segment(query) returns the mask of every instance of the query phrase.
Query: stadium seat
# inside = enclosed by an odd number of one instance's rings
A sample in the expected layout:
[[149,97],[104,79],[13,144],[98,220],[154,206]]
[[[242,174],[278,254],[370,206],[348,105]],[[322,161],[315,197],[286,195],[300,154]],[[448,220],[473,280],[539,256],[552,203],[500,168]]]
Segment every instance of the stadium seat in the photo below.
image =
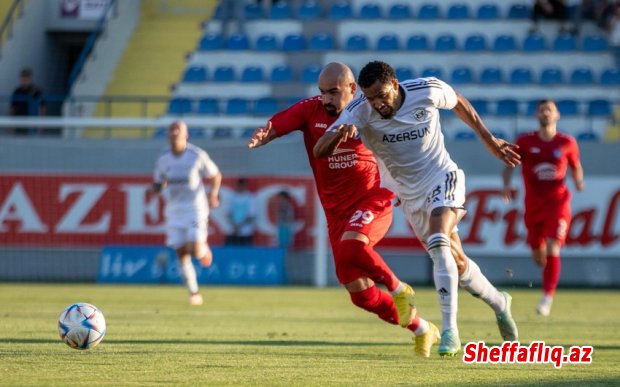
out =
[[411,11],[409,5],[405,3],[398,3],[391,6],[388,12],[388,18],[392,20],[398,20],[407,19],[411,18]]
[[464,51],[473,52],[477,52],[481,51],[486,50],[486,40],[484,36],[479,34],[469,35],[465,40],[464,47],[463,46]]
[[610,68],[603,70],[603,71],[601,75],[600,83],[604,85],[620,85],[620,70],[616,68]]
[[588,116],[596,116],[601,117],[610,116],[612,111],[611,106],[608,100],[600,99],[596,99],[588,102]]
[[454,35],[449,34],[446,34],[438,36],[435,42],[435,50],[440,52],[451,51],[456,50],[456,39]]
[[576,100],[566,99],[561,99],[563,100],[558,100],[556,101],[556,105],[558,109],[562,116],[574,116],[579,114],[578,103]]
[[304,21],[308,21],[315,20],[319,19],[321,15],[321,9],[319,4],[316,1],[310,0],[306,1],[300,5],[297,16],[300,20]]
[[346,41],[345,46],[345,50],[350,51],[364,51],[368,50],[368,46],[367,37],[364,35],[353,34]]
[[575,85],[588,85],[594,83],[594,77],[591,68],[581,67],[583,68],[577,68],[572,71],[570,78],[570,84]]
[[576,134],[576,140],[580,142],[583,141],[599,141],[599,137],[596,133],[589,131],[585,132],[581,132]]
[[429,67],[422,70],[421,77],[425,78],[426,77],[433,77],[441,79],[443,76],[442,70],[438,67]]
[[282,20],[291,18],[291,8],[287,1],[278,1],[273,4],[270,9],[270,18],[277,20]]
[[542,51],[546,49],[546,44],[545,37],[540,34],[529,34],[525,39],[522,46],[524,51],[529,52],[535,52]]
[[368,20],[379,19],[381,18],[381,10],[380,6],[376,3],[367,3],[362,5],[360,9],[359,18],[362,19]]
[[190,66],[185,72],[183,76],[182,81],[188,83],[196,83],[205,82],[207,79],[207,69],[202,66]]
[[474,82],[471,68],[463,66],[459,66],[454,68],[451,74],[451,82],[455,84],[465,84]]
[[399,49],[399,40],[397,35],[393,34],[386,34],[388,35],[383,35],[379,37],[377,44],[377,51],[394,51]]
[[539,81],[541,85],[556,85],[560,84],[564,82],[563,75],[561,68],[557,67],[550,67],[548,68],[544,68],[541,73]]
[[407,42],[406,47],[409,50],[427,50],[429,49],[428,40],[426,36],[424,35],[413,35],[408,38]]
[[189,98],[179,97],[175,97],[170,100],[168,110],[168,114],[181,115],[193,112],[192,111],[192,102]]
[[208,33],[202,37],[199,43],[199,51],[207,51],[218,50],[222,49],[224,45],[223,40],[221,35],[213,33]]
[[479,115],[484,115],[489,114],[488,106],[488,102],[487,100],[479,99],[471,99],[470,102]]
[[210,115],[214,115],[219,114],[219,104],[217,99],[213,98],[204,98],[198,101],[198,112],[199,114]]
[[334,48],[334,41],[333,36],[329,34],[324,32],[320,32],[313,35],[310,40],[309,47],[310,50],[320,51],[331,50]]
[[577,48],[576,44],[576,40],[574,36],[570,34],[561,34],[556,36],[553,42],[552,47],[554,51],[564,52],[567,51],[572,51]]
[[531,116],[535,115],[536,111],[538,105],[540,100],[538,99],[532,99],[534,100],[529,100],[527,103],[526,111],[526,115]]
[[499,11],[497,5],[488,3],[490,4],[483,4],[478,8],[476,17],[481,20],[491,20],[499,18]]
[[582,45],[582,49],[587,52],[598,52],[605,51],[609,49],[609,45],[606,37],[601,35],[588,35],[584,37]]
[[511,99],[502,99],[497,101],[496,112],[496,116],[513,116],[519,114],[518,101]]
[[532,71],[528,68],[518,67],[513,69],[510,75],[510,84],[520,85],[531,84],[533,81]]
[[499,130],[495,129],[497,130],[492,130],[491,133],[497,138],[507,140],[505,139],[509,139],[508,138],[507,134],[503,131],[501,130]]
[[257,128],[250,127],[243,129],[243,130],[240,136],[243,138],[249,138],[255,133],[256,129]]
[[412,68],[400,66],[395,68],[395,72],[396,76],[399,81],[402,81],[415,78],[413,76]]
[[228,38],[227,43],[227,48],[230,50],[245,50],[249,49],[249,41],[247,36],[243,34],[233,34]]
[[244,68],[242,72],[241,78],[241,82],[249,83],[260,82],[264,82],[263,72],[263,68],[256,66],[249,66]]
[[511,19],[529,19],[531,15],[531,11],[530,7],[524,4],[512,4],[509,9],[508,14],[508,18]]
[[487,68],[484,68],[481,73],[480,78],[480,83],[489,85],[490,84],[497,84],[503,82],[503,74],[501,68],[497,67],[491,67]]
[[284,37],[283,43],[282,50],[287,52],[302,51],[306,49],[306,42],[304,36],[300,34],[295,33],[293,34],[289,34]]
[[477,137],[475,133],[471,130],[462,130],[458,132],[454,135],[454,139],[458,141],[467,141],[476,140]]
[[418,13],[418,19],[423,20],[431,20],[438,19],[440,16],[439,8],[437,5],[428,3],[421,6]]
[[459,20],[468,19],[470,16],[470,11],[468,6],[464,3],[459,3],[451,5],[448,9],[447,19],[455,20]]
[[213,76],[213,81],[216,82],[231,82],[235,80],[235,71],[233,67],[231,66],[220,66],[215,69]]
[[275,83],[284,83],[289,82],[293,80],[293,73],[291,67],[287,65],[281,65],[273,68],[271,74],[271,81]]
[[202,138],[206,136],[204,128],[200,127],[189,127],[188,130],[188,134],[190,138]]
[[340,1],[333,4],[330,8],[329,14],[329,18],[333,20],[341,20],[350,19],[352,16],[352,12],[351,5],[346,1]]
[[497,36],[494,41],[493,46],[493,50],[499,52],[504,52],[516,50],[517,47],[515,37],[512,35],[503,34]]
[[249,104],[249,100],[242,98],[232,98],[227,101],[225,113],[229,115],[246,115],[250,113]]
[[167,136],[168,131],[168,127],[158,127],[157,129],[156,127],[154,134],[153,132],[153,137],[156,138],[166,138]]
[[270,116],[274,114],[279,111],[277,100],[272,97],[264,97],[266,98],[261,98],[255,101],[254,114],[260,116]]
[[233,133],[232,129],[227,127],[219,127],[214,130],[213,134],[213,138],[216,139],[232,138]]
[[318,80],[319,75],[322,69],[322,65],[312,65],[312,64],[305,67],[302,74],[302,81],[307,84],[316,84]]
[[279,49],[277,39],[275,35],[271,34],[266,34],[268,35],[263,35],[259,36],[256,42],[256,51],[275,51]]
[[258,19],[263,18],[263,12],[262,8],[259,4],[255,3],[249,3],[244,6],[245,19],[248,20],[254,20]]

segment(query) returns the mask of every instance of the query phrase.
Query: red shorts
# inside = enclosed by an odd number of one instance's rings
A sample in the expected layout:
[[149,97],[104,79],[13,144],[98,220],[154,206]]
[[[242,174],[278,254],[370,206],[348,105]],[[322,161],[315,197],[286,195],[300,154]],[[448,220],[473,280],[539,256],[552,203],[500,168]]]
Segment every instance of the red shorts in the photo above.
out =
[[547,202],[537,205],[526,202],[524,220],[528,232],[527,239],[528,245],[533,249],[538,249],[545,245],[545,239],[556,239],[562,246],[566,239],[571,220],[571,213],[569,201],[560,201],[555,203]]

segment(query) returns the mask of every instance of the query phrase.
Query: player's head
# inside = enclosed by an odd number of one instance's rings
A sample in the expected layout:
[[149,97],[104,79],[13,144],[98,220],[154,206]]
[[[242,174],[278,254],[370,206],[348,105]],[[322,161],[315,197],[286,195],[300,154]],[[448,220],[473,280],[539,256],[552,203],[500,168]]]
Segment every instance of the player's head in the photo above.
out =
[[357,88],[354,75],[349,67],[342,63],[335,62],[331,62],[324,67],[319,76],[319,88],[323,105],[328,113],[332,115],[339,115],[346,106],[353,98]]
[[168,137],[170,144],[174,151],[180,151],[184,150],[187,142],[188,136],[188,131],[187,126],[184,122],[180,120],[176,120],[170,124],[168,131]]
[[391,118],[399,107],[398,105],[399,97],[399,84],[394,69],[387,63],[380,61],[371,61],[360,72],[358,79],[358,83],[367,99],[375,110],[384,118]]
[[560,113],[554,100],[548,99],[543,99],[538,102],[536,110],[536,116],[542,128],[543,127],[556,124],[560,117]]
[[29,68],[22,68],[20,72],[20,83],[23,85],[30,85],[32,82],[32,70]]

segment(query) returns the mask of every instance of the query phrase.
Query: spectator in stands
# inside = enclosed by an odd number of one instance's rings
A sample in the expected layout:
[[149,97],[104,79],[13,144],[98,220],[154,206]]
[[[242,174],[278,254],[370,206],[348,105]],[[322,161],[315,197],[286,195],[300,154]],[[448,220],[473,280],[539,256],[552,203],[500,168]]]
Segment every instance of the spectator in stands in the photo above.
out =
[[295,214],[295,208],[290,194],[286,191],[280,191],[277,196],[276,212],[277,236],[278,246],[284,248],[285,250],[289,250],[293,243]]
[[[202,266],[209,266],[212,261],[212,254],[207,241],[207,229],[209,209],[219,207],[219,192],[222,176],[217,166],[203,149],[187,142],[188,136],[187,125],[182,121],[175,121],[169,126],[168,135],[170,147],[160,154],[156,162],[154,173],[154,182],[148,194],[164,192],[166,200],[165,212],[166,230],[166,244],[176,250],[182,276],[189,291],[189,305],[201,305],[204,301],[199,291],[196,272],[192,263],[192,255],[199,259]],[[203,179],[208,179],[210,188],[207,193]]]
[[[46,115],[46,106],[42,99],[42,90],[33,83],[33,74],[31,68],[23,68],[20,72],[20,85],[13,91],[11,100],[10,113],[11,116],[31,116]],[[37,129],[27,128],[15,128],[14,133],[18,135],[25,135],[34,133]]]
[[[567,166],[571,168],[575,187],[578,191],[584,190],[583,171],[579,157],[579,150],[576,140],[571,136],[557,132],[557,122],[561,117],[554,100],[541,100],[537,106],[536,114],[540,125],[536,131],[524,134],[517,138],[518,152],[522,161],[522,172],[525,194],[525,212],[524,219],[527,230],[527,240],[535,263],[543,269],[542,286],[544,294],[536,310],[540,314],[547,317],[550,313],[553,299],[560,276],[560,250],[566,238],[571,219],[570,204],[571,193],[565,183]],[[503,197],[506,202],[512,200],[514,192],[511,182],[513,168],[507,166],[503,172]]]
[[566,24],[568,16],[568,12],[566,0],[534,0],[532,15],[533,26],[530,31],[531,33],[538,32],[540,19],[551,19],[559,21],[560,25],[560,32],[563,33],[569,32],[566,28]]
[[251,246],[256,224],[256,201],[255,196],[248,188],[246,178],[241,178],[237,180],[236,190],[232,195],[229,209],[228,210],[228,217],[233,229],[231,234],[226,236],[225,244],[230,245]]
[[610,43],[614,51],[615,57],[616,67],[620,68],[620,2],[616,3],[611,16],[608,24],[608,28],[610,39]]

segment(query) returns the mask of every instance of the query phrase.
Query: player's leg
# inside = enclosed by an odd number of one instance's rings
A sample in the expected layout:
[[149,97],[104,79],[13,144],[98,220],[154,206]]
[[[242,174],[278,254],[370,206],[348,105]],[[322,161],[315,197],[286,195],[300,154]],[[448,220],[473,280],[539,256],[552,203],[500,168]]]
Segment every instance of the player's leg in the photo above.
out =
[[210,266],[211,260],[211,252],[207,244],[207,226],[206,219],[201,218],[195,221],[192,221],[186,231],[185,238],[185,248],[189,257],[188,259],[183,261],[182,266],[183,273],[190,292],[190,304],[195,305],[200,305],[204,302],[199,290],[197,275],[191,257],[196,257],[202,263],[204,259]]
[[168,226],[166,232],[166,244],[176,250],[176,252],[179,270],[184,283],[188,290],[190,296],[189,300],[190,304],[198,303],[195,294],[198,294],[198,287],[195,270],[192,264],[190,249],[186,241],[187,230],[181,227],[176,227]]
[[570,222],[570,211],[567,205],[561,207],[558,214],[554,214],[554,216],[549,216],[544,228],[543,234],[545,237],[545,264],[543,270],[542,282],[543,296],[536,310],[540,314],[547,317],[550,313],[554,297],[560,277],[561,269],[560,250],[565,240]]

